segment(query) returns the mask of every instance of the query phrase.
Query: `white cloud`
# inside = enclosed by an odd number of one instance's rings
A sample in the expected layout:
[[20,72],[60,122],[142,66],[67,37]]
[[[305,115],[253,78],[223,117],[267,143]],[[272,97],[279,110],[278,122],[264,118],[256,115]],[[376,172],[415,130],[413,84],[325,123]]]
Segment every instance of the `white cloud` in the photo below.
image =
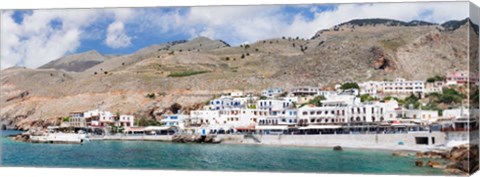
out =
[[[303,13],[313,13],[313,18],[307,17],[300,13],[290,18],[281,6],[228,6],[194,7],[187,10],[179,8],[174,8],[167,11],[152,8],[140,9],[119,8],[113,9],[38,10],[26,15],[21,24],[14,23],[12,11],[2,11],[1,16],[1,68],[19,65],[30,67],[37,67],[41,65],[70,53],[74,53],[81,45],[81,39],[88,39],[102,40],[110,48],[124,48],[132,45],[132,35],[147,33],[158,36],[171,36],[181,34],[192,37],[205,36],[216,39],[221,39],[235,45],[246,42],[251,43],[262,39],[286,36],[306,38],[312,37],[318,30],[328,28],[340,23],[354,19],[367,18],[388,18],[406,21],[421,20],[440,23],[454,19],[463,19],[468,17],[468,2],[425,2],[423,3],[385,3],[363,4],[341,4],[328,11],[321,11],[322,8],[302,6]],[[61,23],[60,27],[53,27],[49,24],[55,21]],[[99,23],[104,24],[93,29],[86,29]]]
[[[95,20],[95,16],[92,11],[82,10],[75,11],[61,10],[54,10],[50,11],[35,11],[30,15],[24,16],[22,24],[17,24],[13,19],[13,11],[8,11],[2,12],[1,39],[2,46],[1,51],[1,69],[8,67],[18,65],[30,67],[37,67],[47,62],[60,57],[67,53],[73,53],[80,45],[80,40],[82,33],[81,28]],[[51,24],[54,20],[58,23],[55,28]]]
[[332,10],[318,12],[320,8],[309,8],[307,10],[314,14],[314,18],[310,19],[300,14],[295,15],[293,20],[289,20],[280,6],[240,6],[200,7],[194,7],[186,14],[181,15],[177,13],[176,17],[180,16],[180,18],[174,18],[164,19],[164,24],[170,24],[168,29],[177,30],[182,30],[194,37],[202,35],[213,38],[222,39],[235,45],[237,45],[245,41],[254,42],[261,39],[285,36],[308,38],[312,37],[318,30],[328,28],[338,24],[344,22],[354,19],[369,18],[386,18],[406,21],[417,20],[422,20],[439,23],[454,19],[465,19],[468,15],[468,3],[464,2],[427,2],[425,3],[384,3],[362,4],[341,4]]
[[105,42],[109,47],[114,48],[123,48],[127,47],[131,45],[131,37],[128,36],[125,31],[124,27],[124,23],[119,21],[116,21],[108,26],[107,35]]
[[[134,13],[129,9],[112,9],[106,10],[84,9],[76,9],[74,10],[34,10],[31,14],[27,14],[23,17],[23,21],[19,24],[14,21],[13,15],[13,11],[2,11],[1,16],[1,68],[5,68],[18,65],[33,68],[40,66],[50,61],[61,57],[69,53],[73,53],[80,47],[82,39],[88,38],[99,37],[92,34],[86,33],[86,28],[97,22],[104,20],[113,19],[114,21],[109,32],[110,42],[114,47],[123,46],[130,43],[130,39],[125,32],[123,26],[124,22],[131,21]],[[51,25],[52,21],[58,23],[55,27]],[[114,41],[115,39],[120,41]]]

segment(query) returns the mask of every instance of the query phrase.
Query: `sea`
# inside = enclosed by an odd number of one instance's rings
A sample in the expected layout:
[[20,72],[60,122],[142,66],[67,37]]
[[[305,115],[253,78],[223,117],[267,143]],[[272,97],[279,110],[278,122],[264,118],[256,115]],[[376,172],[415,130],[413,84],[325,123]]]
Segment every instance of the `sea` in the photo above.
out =
[[391,151],[345,149],[341,151],[334,151],[330,148],[295,147],[285,146],[239,145],[215,144],[184,144],[149,141],[92,141],[81,144],[38,144],[13,141],[8,135],[17,134],[22,132],[6,130],[1,132],[0,145],[0,166],[9,167],[56,167],[97,169],[95,168],[110,169],[151,169],[174,170],[235,171],[276,172],[322,173],[369,174],[399,174],[422,175],[443,175],[444,171],[427,167],[415,167],[415,157],[393,157]]

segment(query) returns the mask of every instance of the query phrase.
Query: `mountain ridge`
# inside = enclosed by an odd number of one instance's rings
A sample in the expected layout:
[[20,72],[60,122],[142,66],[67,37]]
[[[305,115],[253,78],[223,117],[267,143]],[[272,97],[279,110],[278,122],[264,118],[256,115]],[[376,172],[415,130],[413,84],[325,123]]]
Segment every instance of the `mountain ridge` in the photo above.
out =
[[[31,69],[20,67],[1,71],[0,80],[0,102],[2,106],[0,117],[3,124],[24,129],[46,124],[55,125],[59,117],[68,116],[68,112],[95,108],[133,114],[138,117],[154,118],[172,104],[177,103],[187,108],[192,105],[204,102],[226,91],[235,89],[254,92],[258,92],[268,87],[280,87],[287,90],[297,86],[332,87],[336,84],[348,81],[360,82],[370,80],[392,80],[399,76],[408,79],[422,80],[437,75],[443,75],[448,71],[454,69],[468,69],[468,34],[472,27],[467,23],[452,31],[442,29],[439,25],[397,26],[365,26],[351,30],[325,32],[313,39],[288,38],[276,38],[261,40],[253,43],[237,46],[230,46],[222,41],[203,38],[187,41],[180,41],[150,46],[131,54],[109,58],[81,72],[74,72],[52,69]],[[153,93],[158,96],[152,99],[145,96]]]

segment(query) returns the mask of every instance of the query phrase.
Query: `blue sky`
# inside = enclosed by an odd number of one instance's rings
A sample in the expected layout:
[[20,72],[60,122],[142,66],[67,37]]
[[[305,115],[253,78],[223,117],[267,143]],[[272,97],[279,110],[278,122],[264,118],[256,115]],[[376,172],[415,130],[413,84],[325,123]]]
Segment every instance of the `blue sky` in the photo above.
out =
[[252,43],[259,40],[284,36],[310,38],[319,30],[324,29],[349,20],[361,18],[388,18],[406,21],[421,20],[439,23],[454,19],[465,19],[468,15],[468,3],[462,2],[445,2],[441,3],[379,3],[375,4],[279,5],[257,6],[221,6],[199,7],[161,8],[139,8],[40,10],[1,11],[1,40],[2,44],[1,53],[1,69],[13,66],[25,66],[34,68],[65,55],[84,52],[90,50],[96,50],[103,54],[128,54],[153,44],[158,44],[176,40],[190,39],[200,36],[223,40],[234,46],[244,43]]
[[[189,39],[197,36],[192,36],[187,33],[178,33],[172,32],[167,35],[163,35],[155,30],[155,28],[148,28],[140,30],[134,25],[125,26],[126,33],[136,36],[130,40],[133,45],[123,48],[112,48],[100,41],[103,39],[88,39],[82,40],[82,46],[76,51],[80,53],[91,50],[96,50],[103,54],[126,54],[134,52],[142,48],[155,44],[159,44],[177,40]],[[301,6],[292,6],[282,6],[281,10],[286,19],[290,23],[294,20],[293,17],[298,14],[302,15],[309,21],[314,19],[314,14],[310,9],[315,8],[319,11],[332,10],[336,7],[333,5]],[[173,12],[178,10],[180,14],[186,14],[189,12],[189,8],[150,8],[144,9],[150,13],[159,14]],[[115,20],[108,20],[92,25],[91,29],[87,29],[87,31],[92,31],[105,29],[107,25]],[[227,39],[221,39],[233,45],[239,45],[238,41]],[[200,29],[204,26],[198,25],[194,28]],[[19,16],[17,18],[21,19],[23,17]]]

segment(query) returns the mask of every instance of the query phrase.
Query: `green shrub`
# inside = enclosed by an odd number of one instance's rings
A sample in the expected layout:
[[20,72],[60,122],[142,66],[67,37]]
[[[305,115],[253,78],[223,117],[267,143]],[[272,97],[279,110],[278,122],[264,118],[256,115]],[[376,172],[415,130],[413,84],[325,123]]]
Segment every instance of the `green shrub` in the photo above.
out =
[[156,98],[156,94],[154,93],[148,93],[146,96],[147,98],[154,99]]
[[357,83],[353,82],[348,82],[343,84],[342,84],[340,88],[343,90],[352,89],[352,88],[355,89],[360,89],[359,85]]
[[441,81],[445,80],[445,77],[439,76],[438,75],[427,79],[427,80],[428,83],[432,83],[436,81]]
[[447,104],[456,103],[460,103],[461,101],[464,97],[464,95],[458,92],[454,89],[450,88],[446,89],[444,89],[442,94],[440,95],[439,100],[441,102]]
[[313,97],[315,98],[311,100],[307,103],[312,104],[316,106],[322,106],[322,105],[321,101],[326,99],[325,97],[320,95],[320,96]]
[[185,71],[177,72],[173,72],[168,75],[168,77],[183,77],[199,74],[207,73],[210,71],[205,71],[199,70],[201,71],[190,70],[192,71]]
[[69,122],[71,119],[72,118],[68,116],[63,118],[63,122]]
[[138,126],[157,126],[161,125],[161,123],[153,119],[148,119],[144,117],[141,118],[137,120],[136,119],[134,124]]
[[360,96],[361,102],[372,101],[377,100],[377,99],[368,94],[364,94]]

